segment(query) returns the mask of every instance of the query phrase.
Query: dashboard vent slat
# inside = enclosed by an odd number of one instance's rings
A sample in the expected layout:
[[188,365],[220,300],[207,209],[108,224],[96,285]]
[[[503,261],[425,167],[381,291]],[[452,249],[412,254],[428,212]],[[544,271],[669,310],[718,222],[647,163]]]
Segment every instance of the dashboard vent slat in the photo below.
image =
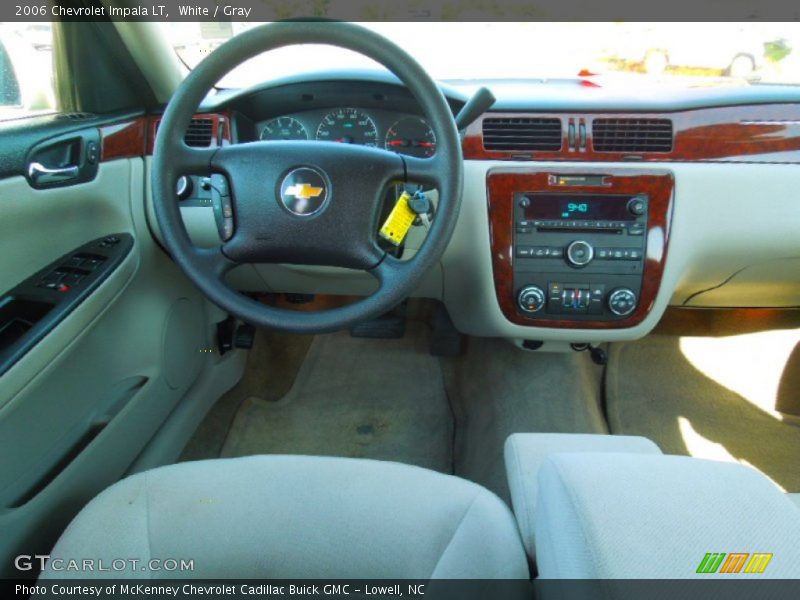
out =
[[188,127],[184,139],[187,146],[196,147],[207,147],[211,146],[212,140],[213,120],[206,118],[193,118]]
[[555,118],[508,117],[502,118],[484,118],[483,123],[483,145],[486,150],[503,151],[559,151],[562,146],[562,130],[561,119]]
[[594,120],[592,124],[593,146],[594,150],[600,152],[671,152],[673,148],[673,122],[669,119],[639,118],[606,118]]

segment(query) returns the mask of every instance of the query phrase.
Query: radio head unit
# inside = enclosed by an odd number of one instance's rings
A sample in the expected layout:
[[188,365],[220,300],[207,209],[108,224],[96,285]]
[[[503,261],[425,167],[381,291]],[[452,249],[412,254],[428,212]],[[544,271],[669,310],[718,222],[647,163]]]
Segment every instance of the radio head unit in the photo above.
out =
[[546,320],[615,320],[627,317],[637,306],[641,287],[645,252],[649,199],[646,193],[625,194],[560,192],[515,192],[514,197],[514,277],[517,309],[523,314]]

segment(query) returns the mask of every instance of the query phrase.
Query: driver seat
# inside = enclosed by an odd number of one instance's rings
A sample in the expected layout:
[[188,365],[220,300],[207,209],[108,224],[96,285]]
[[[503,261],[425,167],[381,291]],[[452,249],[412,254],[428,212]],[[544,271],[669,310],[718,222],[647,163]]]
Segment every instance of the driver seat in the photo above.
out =
[[[516,524],[510,510],[499,498],[481,486],[459,478],[408,465],[374,460],[307,456],[273,455],[181,463],[130,476],[102,492],[82,510],[58,540],[41,578],[243,578],[352,578],[421,579],[434,578],[529,579],[527,560]],[[110,571],[63,571],[71,558],[79,562],[90,557],[109,567],[115,559],[138,559],[138,565]],[[194,560],[192,572],[141,569],[149,560]]]

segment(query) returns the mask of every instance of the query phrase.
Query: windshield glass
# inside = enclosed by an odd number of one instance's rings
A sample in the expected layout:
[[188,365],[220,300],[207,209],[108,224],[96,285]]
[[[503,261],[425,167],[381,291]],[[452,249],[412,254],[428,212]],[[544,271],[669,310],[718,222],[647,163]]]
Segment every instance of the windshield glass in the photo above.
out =
[[[401,45],[423,65],[434,78],[442,80],[573,78],[581,74],[615,77],[647,84],[664,83],[689,87],[699,85],[741,85],[763,83],[800,84],[800,23],[574,23],[370,22],[362,24]],[[349,51],[305,45],[281,49],[255,58],[237,68],[220,82],[221,87],[246,87],[265,80],[306,72],[353,68],[375,68],[375,63]],[[181,59],[191,68],[216,47],[232,36],[258,24],[256,23],[173,23],[165,25],[169,39]]]

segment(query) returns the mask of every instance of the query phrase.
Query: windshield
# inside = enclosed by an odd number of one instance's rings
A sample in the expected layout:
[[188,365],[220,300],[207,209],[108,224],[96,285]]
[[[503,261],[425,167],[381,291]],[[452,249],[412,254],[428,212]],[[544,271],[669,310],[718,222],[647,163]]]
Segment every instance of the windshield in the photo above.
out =
[[[399,44],[420,62],[435,79],[446,80],[569,78],[589,74],[604,77],[623,77],[628,81],[686,86],[707,85],[742,85],[762,83],[800,84],[800,23],[537,23],[419,22],[371,22],[362,24]],[[338,49],[307,45],[285,48],[256,57],[229,73],[220,83],[221,87],[246,87],[265,80],[306,72],[353,68],[375,68],[375,63],[356,54]],[[182,61],[191,68],[216,47],[232,36],[258,24],[256,23],[173,23],[165,25],[169,39]]]

